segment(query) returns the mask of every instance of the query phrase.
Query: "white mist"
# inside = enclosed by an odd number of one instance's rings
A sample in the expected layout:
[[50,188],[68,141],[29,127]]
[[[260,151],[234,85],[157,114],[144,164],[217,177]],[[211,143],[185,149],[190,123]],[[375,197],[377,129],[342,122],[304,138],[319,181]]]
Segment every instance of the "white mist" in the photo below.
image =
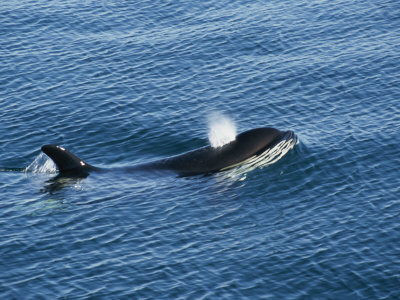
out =
[[212,112],[208,117],[208,129],[209,127],[208,135],[209,141],[212,147],[217,148],[222,146],[235,140],[236,136],[236,127],[234,122],[228,117],[218,112]]

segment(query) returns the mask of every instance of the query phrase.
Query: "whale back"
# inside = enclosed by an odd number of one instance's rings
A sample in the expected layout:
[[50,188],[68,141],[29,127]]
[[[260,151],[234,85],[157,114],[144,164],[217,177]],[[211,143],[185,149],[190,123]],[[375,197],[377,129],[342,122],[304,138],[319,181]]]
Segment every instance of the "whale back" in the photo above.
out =
[[[237,135],[235,140],[220,147],[215,148],[210,146],[205,147],[182,154],[153,162],[126,168],[127,171],[132,170],[171,170],[183,176],[212,173],[229,169],[242,164],[252,158],[260,156],[262,158],[262,153],[278,144],[283,139],[288,132],[282,132],[274,128],[256,128]],[[65,174],[82,175],[86,176],[91,171],[95,171],[106,170],[92,166],[62,147],[50,144],[42,147],[42,151],[54,161],[60,173]]]
[[239,163],[253,156],[260,154],[268,148],[272,146],[285,134],[274,128],[258,128],[241,133],[237,136],[235,140],[221,147],[214,148],[209,146],[192,151],[156,162],[153,167],[160,169],[167,169],[175,171],[181,175],[192,175],[206,173],[211,173],[226,169]]

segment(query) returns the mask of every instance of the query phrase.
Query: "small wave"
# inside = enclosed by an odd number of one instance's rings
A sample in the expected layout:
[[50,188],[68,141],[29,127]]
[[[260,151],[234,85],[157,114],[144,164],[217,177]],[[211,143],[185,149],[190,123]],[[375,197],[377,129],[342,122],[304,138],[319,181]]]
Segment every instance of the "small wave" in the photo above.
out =
[[234,121],[229,118],[221,113],[217,112],[212,112],[208,117],[208,126],[209,130],[208,134],[209,142],[213,148],[217,148],[235,140],[236,136],[236,127]]
[[290,137],[285,138],[272,148],[268,149],[264,152],[259,155],[250,157],[245,161],[238,164],[234,166],[230,166],[224,170],[227,170],[224,176],[235,179],[241,181],[246,179],[246,174],[251,171],[257,168],[263,168],[275,163],[279,160],[299,143],[298,137],[294,134]]
[[56,165],[54,163],[50,158],[43,153],[40,153],[28,167],[26,167],[24,171],[27,173],[56,173],[57,171]]

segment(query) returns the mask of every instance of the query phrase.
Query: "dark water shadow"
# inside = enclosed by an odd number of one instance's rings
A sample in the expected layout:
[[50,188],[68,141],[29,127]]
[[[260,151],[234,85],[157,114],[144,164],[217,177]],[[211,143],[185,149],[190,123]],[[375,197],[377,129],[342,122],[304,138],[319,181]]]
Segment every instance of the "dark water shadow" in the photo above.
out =
[[16,172],[18,173],[23,172],[27,169],[25,168],[14,168],[0,167],[0,172]]
[[46,185],[42,188],[39,190],[43,193],[49,194],[51,195],[63,189],[68,187],[75,186],[88,176],[90,174],[69,174],[67,175],[63,174],[59,174],[54,177],[46,181]]

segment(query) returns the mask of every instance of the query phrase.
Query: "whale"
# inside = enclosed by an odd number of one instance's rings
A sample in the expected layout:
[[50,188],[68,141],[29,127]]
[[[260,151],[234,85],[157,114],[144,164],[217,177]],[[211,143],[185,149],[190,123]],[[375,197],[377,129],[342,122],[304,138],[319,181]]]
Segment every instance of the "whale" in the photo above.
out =
[[[297,138],[293,131],[281,131],[277,129],[269,127],[263,127],[246,131],[238,134],[234,140],[222,146],[218,147],[207,146],[181,154],[146,163],[139,164],[129,167],[120,167],[116,169],[127,171],[151,170],[166,171],[171,171],[181,176],[190,176],[204,174],[210,174],[244,166],[252,168],[273,162],[281,157],[297,144]],[[68,176],[78,176],[85,177],[94,172],[104,172],[116,170],[112,168],[102,168],[91,165],[63,147],[55,144],[45,144],[41,149],[55,164],[60,174]]]

